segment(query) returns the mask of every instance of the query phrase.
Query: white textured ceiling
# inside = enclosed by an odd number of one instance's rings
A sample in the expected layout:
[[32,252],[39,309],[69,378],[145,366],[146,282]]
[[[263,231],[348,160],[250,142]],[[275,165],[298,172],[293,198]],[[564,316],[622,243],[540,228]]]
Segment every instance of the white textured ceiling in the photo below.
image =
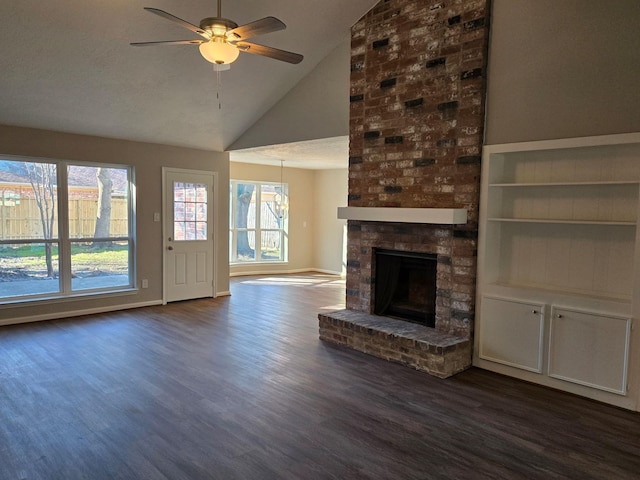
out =
[[252,148],[237,150],[230,152],[230,160],[234,162],[252,163],[265,165],[280,166],[282,160],[282,167],[310,169],[316,170],[348,168],[349,136],[331,138]]
[[167,0],[111,0],[107,2],[89,2],[85,0],[2,0],[0,4],[0,124],[12,125],[221,151],[226,148],[261,117],[322,60],[348,33],[350,27],[377,2],[373,0],[270,0],[264,1],[224,0],[222,15],[241,25],[272,14],[287,24],[288,29],[252,39],[258,43],[301,53],[306,57],[300,65],[292,65],[243,52],[229,71],[221,73],[221,110],[216,99],[216,76],[210,64],[201,58],[196,46],[130,47],[130,42],[199,38],[195,34],[142,9],[146,6],[159,8],[197,25],[202,18],[216,15],[216,0],[178,2]]

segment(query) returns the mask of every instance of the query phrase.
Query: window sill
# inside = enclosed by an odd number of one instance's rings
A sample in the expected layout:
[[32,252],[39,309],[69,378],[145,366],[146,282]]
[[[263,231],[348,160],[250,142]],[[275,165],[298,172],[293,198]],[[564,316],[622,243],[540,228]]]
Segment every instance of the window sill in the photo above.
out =
[[124,287],[124,288],[98,292],[94,291],[90,292],[76,292],[66,295],[56,295],[33,297],[14,298],[6,300],[0,300],[0,309],[6,308],[25,307],[41,305],[55,304],[78,301],[89,300],[99,298],[121,297],[122,296],[134,295],[139,292],[139,288]]
[[230,262],[229,265],[232,266],[241,266],[262,265],[288,265],[289,261],[282,261],[278,260],[280,261],[265,261],[243,262]]

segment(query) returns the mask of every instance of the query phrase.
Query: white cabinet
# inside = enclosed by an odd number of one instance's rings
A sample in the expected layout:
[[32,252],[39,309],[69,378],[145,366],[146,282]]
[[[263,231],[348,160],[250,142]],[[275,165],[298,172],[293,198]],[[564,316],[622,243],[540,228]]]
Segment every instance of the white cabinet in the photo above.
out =
[[632,318],[640,313],[638,294],[640,266],[637,228],[640,197],[640,134],[619,135],[489,146],[484,148],[479,230],[477,308],[474,363],[479,366],[634,409],[635,397],[627,392],[627,378],[631,365],[630,354]]
[[573,309],[554,307],[551,311],[549,334],[549,376],[619,394],[626,394],[626,389],[630,327],[630,319],[608,315],[598,315]]
[[479,356],[484,359],[539,373],[542,371],[542,358],[544,305],[490,297],[484,297],[482,304],[482,315],[483,321],[480,325],[479,336],[481,340],[479,344]]

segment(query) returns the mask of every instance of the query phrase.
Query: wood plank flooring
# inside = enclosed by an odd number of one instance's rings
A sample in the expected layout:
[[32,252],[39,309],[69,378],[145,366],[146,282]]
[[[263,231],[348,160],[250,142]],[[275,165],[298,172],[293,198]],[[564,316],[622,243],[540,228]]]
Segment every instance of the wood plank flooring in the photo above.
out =
[[476,369],[442,380],[350,350],[319,342],[317,312],[342,307],[345,283],[328,276],[301,275],[273,277],[242,277],[232,280],[232,297],[199,300],[82,318],[0,328],[0,479],[260,479],[640,479],[640,415]]

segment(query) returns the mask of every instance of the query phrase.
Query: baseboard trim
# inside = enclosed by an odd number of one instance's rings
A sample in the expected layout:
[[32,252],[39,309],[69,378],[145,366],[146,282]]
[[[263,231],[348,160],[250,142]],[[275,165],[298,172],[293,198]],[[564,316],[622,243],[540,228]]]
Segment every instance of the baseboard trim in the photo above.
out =
[[106,313],[114,311],[124,310],[138,308],[153,306],[162,305],[162,300],[156,300],[154,301],[142,302],[109,306],[92,308],[72,311],[28,316],[4,320],[0,320],[0,326],[26,323],[30,323],[42,321],[62,319],[95,314]]
[[342,276],[342,272],[339,272],[321,269],[313,268],[306,269],[280,270],[260,270],[250,271],[234,272],[230,272],[229,276],[232,277],[244,276],[267,275],[279,275],[277,274],[285,275],[289,274],[310,273],[318,273],[332,275]]
[[335,271],[323,269],[314,269],[313,271],[320,273],[329,275],[333,275],[342,277],[346,277],[345,276],[342,271]]

